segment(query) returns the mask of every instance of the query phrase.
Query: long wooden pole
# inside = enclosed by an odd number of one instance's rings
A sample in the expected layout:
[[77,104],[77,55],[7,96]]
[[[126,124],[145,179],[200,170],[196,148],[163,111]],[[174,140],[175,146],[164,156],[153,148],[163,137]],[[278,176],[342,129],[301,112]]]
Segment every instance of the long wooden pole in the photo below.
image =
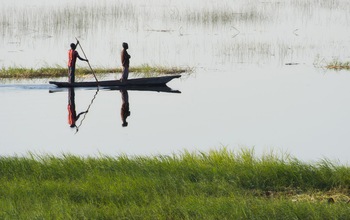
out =
[[[99,82],[89,62],[90,61],[87,61],[87,62],[89,66],[96,81],[98,86],[99,86]],[[80,41],[78,41],[77,37],[75,37],[77,41],[78,42],[79,42],[80,49],[81,49],[84,55],[85,59],[89,60],[87,58],[87,57],[80,43]]]

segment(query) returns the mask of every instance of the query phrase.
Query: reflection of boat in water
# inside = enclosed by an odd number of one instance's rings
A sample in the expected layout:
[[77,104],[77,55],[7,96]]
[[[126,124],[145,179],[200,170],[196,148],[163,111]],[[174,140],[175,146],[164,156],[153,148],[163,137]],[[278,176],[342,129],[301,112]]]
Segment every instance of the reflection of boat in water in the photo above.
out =
[[99,87],[97,86],[104,87],[134,87],[132,88],[139,87],[154,87],[165,86],[166,84],[167,83],[173,79],[182,77],[180,76],[182,75],[174,75],[170,76],[151,77],[147,78],[138,78],[128,79],[127,81],[123,82],[119,80],[111,80],[103,81],[95,82],[97,81],[85,82],[77,82],[73,83],[65,82],[59,82],[51,81],[48,83],[56,85],[58,87]]
[[[150,91],[170,93],[182,93],[177,90],[173,90],[166,86],[155,86],[151,87],[133,86],[124,87],[120,86],[113,86],[115,87],[102,88],[102,91],[119,91],[121,94],[122,103],[120,115],[121,115],[122,125],[124,127],[128,126],[127,118],[130,116],[130,111],[129,96],[128,91]],[[92,98],[90,103],[87,107],[86,110],[81,112],[78,115],[76,111],[75,96],[75,87],[71,88],[52,90],[48,91],[51,93],[68,91],[68,122],[70,127],[75,129],[77,133],[82,125],[92,105],[98,94],[101,89],[96,88],[96,92]],[[78,120],[80,121],[78,124]]]

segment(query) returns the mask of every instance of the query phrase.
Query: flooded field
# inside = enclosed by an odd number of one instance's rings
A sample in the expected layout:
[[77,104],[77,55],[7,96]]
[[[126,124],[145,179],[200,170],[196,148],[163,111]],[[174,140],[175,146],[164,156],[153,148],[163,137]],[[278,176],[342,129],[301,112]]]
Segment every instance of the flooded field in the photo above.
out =
[[[243,1],[233,0],[211,1],[207,0],[177,1],[166,0],[138,1],[71,1],[49,2],[40,0],[4,2],[0,10],[0,66],[4,68],[13,67],[39,68],[46,66],[66,66],[68,45],[78,37],[93,67],[120,67],[121,42],[125,41],[129,43],[132,65],[188,67],[194,68],[194,72],[172,81],[167,85],[182,93],[173,93],[142,91],[128,91],[131,112],[127,127],[123,127],[121,117],[122,93],[118,91],[75,89],[74,94],[76,114],[86,111],[89,107],[88,113],[81,115],[78,121],[79,131],[68,125],[68,90],[59,90],[48,84],[51,79],[25,81],[2,81],[0,85],[0,98],[2,102],[0,113],[0,147],[2,155],[25,154],[29,152],[58,154],[69,153],[84,155],[146,154],[171,153],[186,150],[207,150],[224,146],[233,149],[241,147],[255,148],[257,152],[269,151],[286,152],[305,160],[316,160],[324,157],[347,163],[350,143],[349,131],[350,113],[350,72],[327,70],[322,67],[332,60],[349,61],[350,32],[346,29],[350,23],[348,13],[350,6],[346,1],[337,0]],[[106,78],[119,78],[118,74],[113,73]],[[80,62],[77,67],[86,67],[86,63]],[[92,76],[78,81],[94,80]]]
[[239,0],[204,1],[194,0],[190,1],[152,0],[146,4],[142,1],[105,0],[101,1],[62,1],[58,3],[38,0],[34,1],[19,1],[5,2],[0,10],[1,42],[0,66],[14,66],[37,67],[57,65],[66,66],[66,52],[69,45],[78,36],[93,65],[113,67],[119,65],[119,53],[122,41],[127,41],[133,54],[133,65],[145,64],[202,67],[213,66],[217,68],[227,65],[231,66],[240,63],[265,64],[305,63],[310,64],[322,60],[343,59],[348,58],[347,48],[350,40],[347,32],[349,4],[345,1],[325,0],[327,1],[311,0],[260,1],[252,0],[243,2]]

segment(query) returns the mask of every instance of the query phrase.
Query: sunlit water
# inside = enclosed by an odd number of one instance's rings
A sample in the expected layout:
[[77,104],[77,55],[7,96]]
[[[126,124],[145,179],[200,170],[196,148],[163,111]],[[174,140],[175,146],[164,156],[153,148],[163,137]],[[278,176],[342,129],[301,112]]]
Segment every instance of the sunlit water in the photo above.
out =
[[[75,89],[75,101],[77,114],[90,108],[87,114],[81,116],[77,122],[80,126],[78,132],[68,125],[68,90],[59,90],[48,84],[49,79],[29,81],[5,81],[0,84],[0,97],[2,101],[0,113],[0,147],[2,155],[24,154],[28,152],[57,154],[70,153],[81,155],[115,155],[121,153],[143,155],[168,154],[186,149],[205,151],[223,146],[233,149],[243,147],[254,148],[259,153],[273,150],[278,153],[285,152],[304,160],[315,160],[326,158],[348,162],[350,139],[350,104],[350,72],[324,70],[321,66],[334,59],[345,61],[349,58],[348,51],[350,40],[347,29],[349,5],[344,1],[198,1],[147,1],[104,1],[62,1],[58,3],[43,1],[2,1],[0,12],[2,32],[0,36],[0,67],[20,66],[36,68],[55,65],[65,66],[68,47],[78,37],[93,67],[120,67],[119,55],[122,41],[129,42],[132,66],[145,64],[165,66],[195,67],[194,73],[172,81],[167,85],[174,89],[180,90],[182,94],[133,91],[128,91],[131,111],[127,127],[123,127],[120,114],[122,101],[119,91],[79,89]],[[77,67],[85,67],[86,63],[80,62]],[[119,77],[115,74],[109,78]]]

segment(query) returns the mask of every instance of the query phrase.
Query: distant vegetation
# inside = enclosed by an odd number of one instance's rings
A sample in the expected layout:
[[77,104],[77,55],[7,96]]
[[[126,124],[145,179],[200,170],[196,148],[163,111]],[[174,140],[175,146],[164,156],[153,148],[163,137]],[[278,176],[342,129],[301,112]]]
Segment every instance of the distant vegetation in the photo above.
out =
[[326,160],[311,164],[305,163],[287,155],[277,156],[269,153],[257,158],[251,150],[242,150],[237,153],[223,149],[206,153],[198,152],[194,153],[186,152],[180,154],[167,156],[162,155],[149,157],[143,156],[130,157],[126,156],[111,157],[107,156],[84,158],[70,155],[54,156],[0,157],[0,219],[6,219],[347,219],[350,215],[349,195],[350,191],[350,170],[348,166],[338,165]]
[[341,70],[343,69],[350,70],[350,62],[343,62],[337,61],[333,61],[327,65],[326,68],[330,69]]
[[[18,78],[16,79],[23,78],[46,78],[59,77],[63,77],[68,75],[68,69],[64,67],[58,66],[54,67],[45,67],[36,69],[30,68],[13,67],[0,69],[0,78]],[[153,67],[146,64],[139,66],[130,68],[130,72],[143,73],[147,75],[172,74],[178,74],[192,71],[192,68],[169,67],[155,66]],[[94,73],[96,74],[121,73],[121,68],[93,68]],[[76,76],[90,75],[92,74],[91,69],[87,68],[76,68]]]

